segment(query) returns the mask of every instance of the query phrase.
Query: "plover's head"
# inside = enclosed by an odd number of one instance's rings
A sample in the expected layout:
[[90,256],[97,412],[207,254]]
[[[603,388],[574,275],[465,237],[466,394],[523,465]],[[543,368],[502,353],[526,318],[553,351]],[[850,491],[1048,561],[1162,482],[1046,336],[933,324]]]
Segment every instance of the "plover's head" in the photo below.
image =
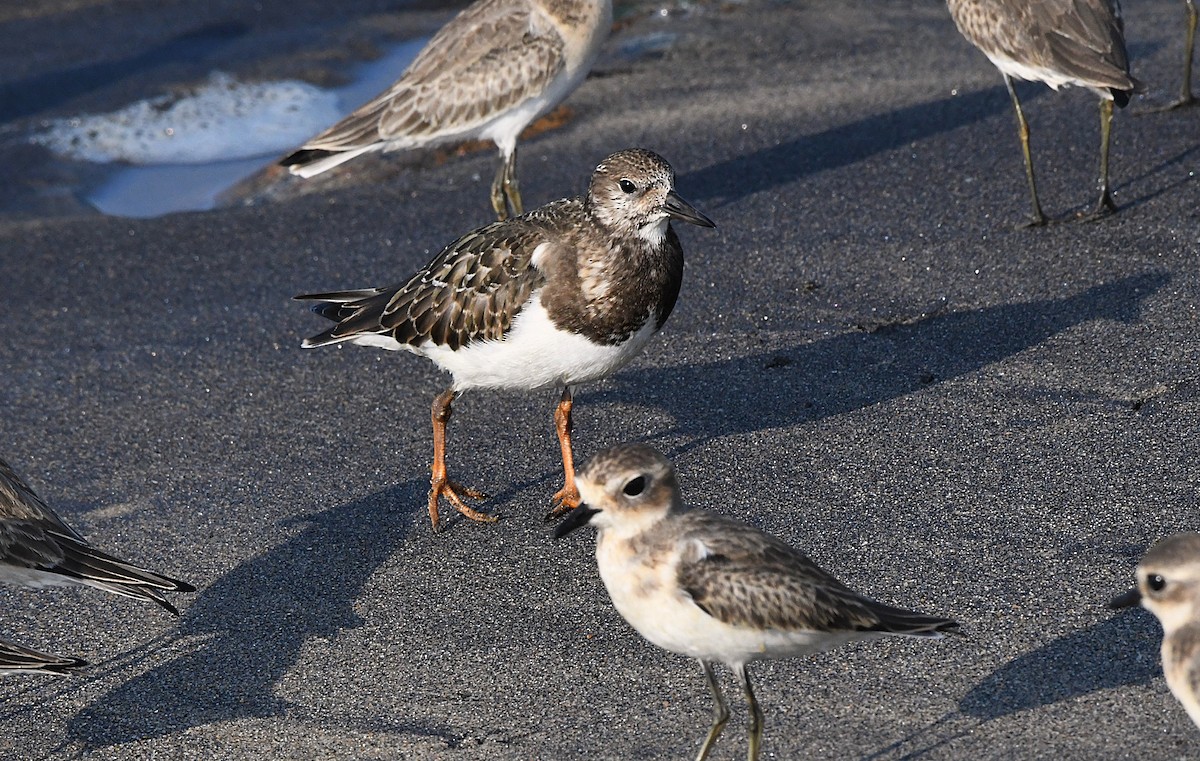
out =
[[609,448],[596,454],[576,478],[583,502],[556,528],[555,537],[560,537],[579,527],[589,523],[601,530],[612,530],[620,535],[631,536],[646,530],[675,510],[683,509],[674,464],[657,450],[647,445],[626,444]]
[[1194,620],[1200,600],[1200,533],[1180,533],[1162,540],[1147,552],[1136,570],[1138,587],[1111,600],[1110,606],[1116,608],[1130,607],[1139,603],[1158,617],[1164,629],[1168,633]]
[[660,244],[671,218],[706,227],[716,227],[712,221],[694,208],[674,191],[674,171],[663,158],[650,151],[642,149],[628,149],[612,154],[596,167],[591,179],[586,204],[593,217],[604,227],[619,235],[637,236],[655,245]]

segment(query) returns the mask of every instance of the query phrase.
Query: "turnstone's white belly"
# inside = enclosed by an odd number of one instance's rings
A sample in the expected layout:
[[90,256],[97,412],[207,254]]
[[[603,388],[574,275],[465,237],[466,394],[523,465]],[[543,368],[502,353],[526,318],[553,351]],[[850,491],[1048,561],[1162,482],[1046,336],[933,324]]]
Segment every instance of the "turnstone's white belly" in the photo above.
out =
[[537,389],[579,384],[608,376],[623,366],[639,353],[656,331],[655,320],[649,315],[641,329],[618,345],[599,344],[579,334],[562,330],[554,325],[539,298],[535,296],[522,310],[503,339],[474,342],[456,350],[427,343],[412,350],[433,360],[442,369],[452,373],[456,392],[473,388],[504,388]]

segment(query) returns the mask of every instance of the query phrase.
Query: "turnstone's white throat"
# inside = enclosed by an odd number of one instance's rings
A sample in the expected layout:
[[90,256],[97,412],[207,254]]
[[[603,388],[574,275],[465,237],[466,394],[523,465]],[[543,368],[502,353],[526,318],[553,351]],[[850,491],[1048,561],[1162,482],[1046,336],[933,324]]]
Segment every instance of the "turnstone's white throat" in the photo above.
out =
[[59,656],[34,650],[0,638],[0,674],[30,674],[63,675],[87,665],[86,661],[76,658]]
[[1200,533],[1180,533],[1162,540],[1146,553],[1136,570],[1137,586],[1128,592],[1113,599],[1109,605],[1114,608],[1124,608],[1140,604],[1158,618],[1164,630],[1161,652],[1162,664],[1168,687],[1196,725],[1200,726],[1200,613]]
[[787,544],[744,523],[701,510],[688,510],[683,504],[673,464],[658,451],[646,445],[622,445],[597,453],[580,474],[579,487],[584,502],[555,529],[558,537],[589,523],[598,529],[596,553],[600,575],[618,612],[643,636],[662,648],[699,659],[715,702],[713,720],[697,758],[705,759],[730,717],[713,669],[713,662],[723,662],[739,676],[751,714],[748,758],[757,759],[762,736],[762,714],[755,698],[747,670],[748,662],[815,653],[849,641],[896,635],[939,639],[944,632],[957,633],[957,622],[886,605],[858,595]]
[[21,480],[6,462],[0,459],[0,581],[31,587],[64,586],[88,586],[127,597],[154,602],[177,616],[177,609],[163,596],[164,592],[195,592],[191,585],[139,567],[95,548],[69,526]]
[[1100,197],[1090,219],[1117,211],[1109,189],[1108,160],[1113,103],[1124,108],[1137,85],[1130,73],[1118,0],[1053,0],[1049,2],[1030,0],[948,0],[948,8],[961,34],[989,58],[1001,72],[1015,108],[1033,210],[1031,226],[1047,223],[1038,198],[1029,143],[1029,128],[1011,79],[1043,82],[1055,90],[1070,85],[1088,88],[1100,97],[1101,136],[1100,159]]
[[307,348],[345,341],[388,349],[403,349],[425,356],[453,375],[453,385],[434,400],[432,411],[434,454],[428,510],[435,529],[439,527],[438,500],[443,495],[463,514],[475,520],[495,520],[465,504],[464,497],[483,499],[482,493],[449,481],[444,458],[446,425],[456,395],[471,388],[564,389],[554,417],[564,465],[565,485],[553,498],[556,514],[578,505],[570,435],[573,385],[608,377],[635,356],[666,321],[674,306],[682,282],[683,252],[669,219],[710,227],[714,224],[675,193],[673,171],[664,159],[648,150],[630,149],[610,155],[594,170],[586,197],[558,200],[518,217],[484,226],[459,238],[404,283],[389,287],[295,297],[316,302],[313,310],[338,324],[302,343]]
[[479,0],[462,11],[430,40],[399,80],[386,91],[279,162],[296,174],[308,178],[367,152],[409,149],[468,139],[490,139],[498,145],[502,160],[491,189],[491,204],[500,219],[523,213],[515,169],[517,139],[525,127],[567,97],[587,76],[612,25],[612,0]]

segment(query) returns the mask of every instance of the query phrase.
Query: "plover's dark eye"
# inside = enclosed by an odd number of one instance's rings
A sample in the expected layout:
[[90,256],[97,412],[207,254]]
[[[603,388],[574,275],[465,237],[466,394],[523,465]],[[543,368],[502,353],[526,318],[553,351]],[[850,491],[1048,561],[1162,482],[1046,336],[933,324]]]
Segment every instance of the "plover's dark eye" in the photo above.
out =
[[632,497],[637,496],[644,491],[646,483],[646,478],[643,476],[637,476],[626,484],[623,489],[624,494]]
[[619,186],[623,192],[627,193],[633,193],[637,189],[634,183],[627,179],[621,179],[619,182]]
[[1166,584],[1166,580],[1160,575],[1156,574],[1152,574],[1147,577],[1147,586],[1153,591],[1158,592],[1165,588]]

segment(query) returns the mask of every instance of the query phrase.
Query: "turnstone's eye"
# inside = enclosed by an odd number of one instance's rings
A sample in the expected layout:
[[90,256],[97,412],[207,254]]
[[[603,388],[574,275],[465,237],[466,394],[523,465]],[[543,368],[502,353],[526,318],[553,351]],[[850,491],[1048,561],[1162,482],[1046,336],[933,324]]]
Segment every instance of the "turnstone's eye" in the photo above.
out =
[[623,192],[627,193],[633,193],[637,189],[634,183],[627,179],[621,179],[619,182],[619,186]]
[[1165,588],[1166,584],[1166,580],[1159,574],[1153,574],[1147,577],[1147,586],[1153,591],[1158,592]]
[[639,495],[644,491],[646,483],[646,478],[639,475],[630,481],[624,486],[623,491],[625,495],[633,497]]

